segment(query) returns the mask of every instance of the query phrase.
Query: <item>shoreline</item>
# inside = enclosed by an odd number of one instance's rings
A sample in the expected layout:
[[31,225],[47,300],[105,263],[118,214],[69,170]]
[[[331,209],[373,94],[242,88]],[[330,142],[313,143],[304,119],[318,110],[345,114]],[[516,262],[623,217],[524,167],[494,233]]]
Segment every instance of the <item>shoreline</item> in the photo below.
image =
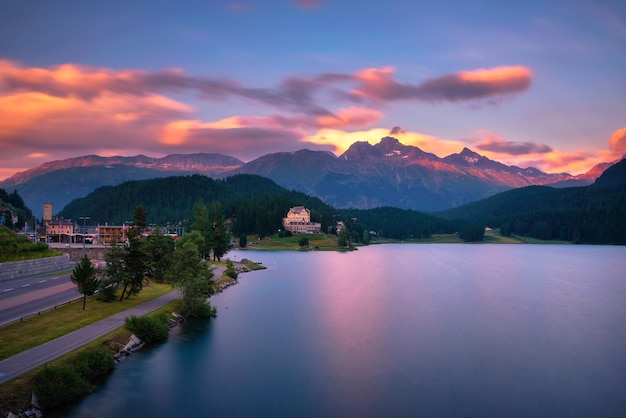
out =
[[[5,366],[0,374],[0,386],[16,384],[14,391],[8,391],[11,396],[2,399],[5,401],[11,398],[13,402],[23,406],[13,408],[8,404],[3,404],[1,409],[5,416],[41,416],[42,412],[32,404],[32,379],[38,370],[54,362],[61,361],[79,350],[87,348],[104,338],[98,345],[107,347],[118,357],[121,351],[133,341],[124,324],[124,317],[142,312],[141,316],[149,315],[165,308],[169,305],[180,300],[180,291],[176,289],[163,296],[153,299],[135,307],[123,311],[90,325],[81,328],[75,331],[0,361]],[[232,261],[238,275],[260,269],[267,268],[246,258],[239,261]],[[221,293],[226,289],[238,283],[237,279],[232,279],[225,275],[226,267],[218,266],[213,270],[215,275],[221,274],[215,281],[228,277],[228,284],[222,286],[216,293]],[[28,361],[24,362],[19,359],[25,356],[30,356],[34,354],[40,360],[36,362]],[[64,343],[77,335],[81,335],[78,342],[72,343]],[[51,354],[49,349],[51,342],[56,347]],[[39,410],[40,415],[28,415],[30,410],[34,413]],[[127,353],[131,355],[138,350],[134,348]],[[19,382],[21,378],[30,374],[25,381]],[[9,366],[17,360],[20,364],[16,366]],[[117,318],[116,326],[112,327],[112,322]],[[10,409],[19,409],[19,413],[14,413]],[[92,336],[81,336],[90,332]],[[22,366],[26,363],[27,367]]]

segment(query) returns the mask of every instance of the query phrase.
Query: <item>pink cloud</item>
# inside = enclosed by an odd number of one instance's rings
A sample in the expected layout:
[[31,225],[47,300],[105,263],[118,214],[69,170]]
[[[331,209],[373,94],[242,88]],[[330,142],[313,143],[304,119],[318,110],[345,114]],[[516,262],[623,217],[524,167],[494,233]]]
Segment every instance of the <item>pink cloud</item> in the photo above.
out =
[[532,79],[532,73],[528,68],[520,66],[513,67],[498,67],[490,69],[481,69],[470,71],[463,71],[456,73],[428,79],[419,84],[402,83],[394,80],[395,70],[390,67],[364,69],[353,76],[358,82],[357,87],[351,91],[351,96],[357,100],[364,99],[379,101],[410,100],[416,100],[428,102],[445,101],[451,102],[490,99],[520,93],[528,89]]
[[307,9],[315,9],[321,6],[325,1],[326,0],[296,0],[292,2],[294,3],[293,4],[300,8]]
[[[91,153],[148,153],[156,156],[184,152],[220,152],[242,158],[255,158],[269,151],[288,151],[311,146],[318,149],[340,149],[364,135],[376,142],[390,130],[373,127],[385,117],[381,111],[386,103],[412,100],[425,103],[491,100],[523,92],[531,85],[532,72],[524,67],[499,67],[454,73],[432,78],[413,84],[398,81],[392,67],[370,68],[350,73],[326,73],[307,76],[293,75],[280,80],[275,86],[248,86],[231,79],[193,76],[180,69],[153,71],[107,69],[68,64],[47,68],[25,67],[11,61],[0,61],[0,167],[22,169],[50,160]],[[543,144],[509,141],[492,135],[481,138],[477,149],[516,160],[523,155],[541,161],[544,168],[574,167],[590,161],[589,155],[572,153],[565,155]],[[268,105],[278,113],[260,116],[234,116],[218,120],[201,120],[194,107],[167,96],[183,97],[189,92],[206,101],[242,100],[258,105],[266,112]],[[395,126],[391,134],[426,149],[450,153],[463,149],[458,141],[435,140],[425,134],[410,133]],[[626,127],[614,132],[609,142],[612,151],[626,153]],[[322,105],[330,99],[339,99],[345,107],[332,108]]]
[[239,2],[231,2],[233,3],[228,3],[226,6],[227,9],[235,12],[239,12],[251,10],[255,7],[253,5],[249,3]]

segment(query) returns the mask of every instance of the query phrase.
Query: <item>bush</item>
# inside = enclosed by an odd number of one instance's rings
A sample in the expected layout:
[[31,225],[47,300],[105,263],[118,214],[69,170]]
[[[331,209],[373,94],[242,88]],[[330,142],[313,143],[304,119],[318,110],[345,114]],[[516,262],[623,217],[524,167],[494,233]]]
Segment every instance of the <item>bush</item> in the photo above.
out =
[[37,373],[34,379],[34,385],[33,389],[38,399],[40,406],[44,409],[51,409],[65,404],[80,398],[88,393],[92,390],[92,386],[87,382],[73,366],[69,365],[61,365],[52,367],[46,367]]
[[226,269],[224,273],[225,274],[229,277],[235,280],[237,279],[238,275],[238,274],[234,267],[234,262],[233,264],[232,260],[227,260],[226,263],[227,268]]
[[163,313],[152,316],[138,317],[134,315],[125,318],[125,323],[127,328],[143,341],[147,343],[151,343],[166,340],[168,336],[168,323],[167,316]]
[[227,268],[224,273],[226,275],[231,278],[236,280],[238,278],[238,274],[236,270],[233,268]]
[[104,302],[113,302],[116,298],[116,294],[118,287],[117,283],[112,280],[108,279],[100,280],[100,284],[97,296],[98,299]]
[[97,378],[111,371],[115,368],[115,361],[111,352],[105,348],[102,347],[98,348],[89,349],[79,352],[73,362],[74,367],[81,376],[89,381],[93,381]]

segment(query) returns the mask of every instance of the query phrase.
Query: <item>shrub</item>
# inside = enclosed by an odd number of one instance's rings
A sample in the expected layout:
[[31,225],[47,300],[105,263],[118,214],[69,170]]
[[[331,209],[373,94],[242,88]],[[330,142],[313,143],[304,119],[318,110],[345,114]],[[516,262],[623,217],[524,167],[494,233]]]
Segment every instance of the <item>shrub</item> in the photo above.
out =
[[117,283],[110,279],[101,279],[97,297],[98,299],[104,302],[113,302],[116,298],[116,294],[118,287]]
[[37,373],[34,380],[34,385],[33,389],[38,399],[40,406],[44,409],[51,409],[73,401],[87,394],[92,390],[92,386],[83,378],[75,368],[70,365],[58,365],[60,366],[46,367]]
[[227,268],[226,269],[224,273],[225,274],[229,277],[236,280],[238,276],[238,274],[234,267],[232,260],[227,260],[226,263]]
[[143,341],[147,343],[151,343],[166,340],[168,336],[168,323],[167,316],[163,313],[152,316],[138,317],[134,315],[125,318],[125,323],[127,328]]
[[108,349],[101,347],[84,350],[84,351],[79,352],[73,362],[74,367],[81,376],[89,381],[93,381],[97,378],[111,371],[115,368],[115,361],[113,355]]
[[227,268],[224,273],[225,274],[229,277],[236,280],[238,276],[238,275],[237,271],[233,268]]

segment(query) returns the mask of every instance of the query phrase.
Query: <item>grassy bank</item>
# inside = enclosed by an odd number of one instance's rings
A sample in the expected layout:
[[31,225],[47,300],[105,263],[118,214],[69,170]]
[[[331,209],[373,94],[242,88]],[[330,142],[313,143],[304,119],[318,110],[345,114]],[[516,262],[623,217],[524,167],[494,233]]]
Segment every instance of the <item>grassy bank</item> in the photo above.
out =
[[0,342],[0,360],[7,358],[103,319],[165,294],[174,290],[169,284],[152,283],[144,288],[137,296],[133,296],[120,302],[116,301],[108,303],[102,302],[93,298],[88,299],[86,309],[82,311],[82,300],[76,301],[37,316],[31,316],[20,322],[12,323],[1,328],[2,338]]
[[[266,237],[260,240],[256,239],[250,240],[249,239],[247,249],[274,250],[314,250],[331,251],[346,250],[337,245],[337,237],[333,235],[319,234],[294,234],[289,237],[280,237],[277,235]],[[299,242],[302,237],[308,238],[309,243],[308,247],[302,248],[299,244]]]
[[[569,244],[571,243],[566,241],[542,240],[528,237],[516,236],[502,236],[499,229],[487,230],[481,242],[474,242],[470,244]],[[465,243],[457,234],[434,234],[429,238],[404,240],[402,241],[383,239],[372,239],[371,244],[397,243],[433,243],[437,244],[456,243]]]

